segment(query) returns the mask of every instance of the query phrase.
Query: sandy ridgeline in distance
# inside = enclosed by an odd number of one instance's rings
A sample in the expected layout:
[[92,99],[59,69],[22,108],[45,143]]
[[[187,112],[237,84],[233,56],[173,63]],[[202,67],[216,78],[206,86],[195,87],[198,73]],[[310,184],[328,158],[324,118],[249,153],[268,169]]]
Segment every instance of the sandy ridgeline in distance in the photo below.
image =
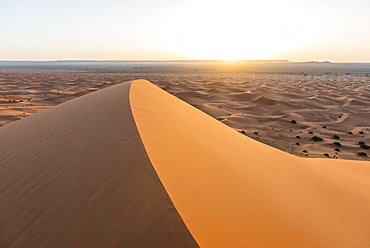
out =
[[0,128],[0,180],[0,247],[286,247],[369,247],[370,166],[367,161],[324,159],[308,159],[297,157],[249,138],[144,80],[139,80],[109,87],[72,100]]
[[[95,70],[9,69],[2,69],[0,76],[1,95],[0,104],[0,125],[5,125],[48,108],[90,92],[129,80],[145,78],[169,92],[231,127],[254,139],[295,155],[307,157],[323,157],[364,160],[368,160],[368,156],[358,156],[364,153],[370,156],[370,150],[366,149],[370,143],[369,117],[370,105],[370,78],[365,74],[308,73],[212,73],[188,71],[184,72],[123,70],[105,71]],[[323,141],[317,141],[310,139],[316,136]]]

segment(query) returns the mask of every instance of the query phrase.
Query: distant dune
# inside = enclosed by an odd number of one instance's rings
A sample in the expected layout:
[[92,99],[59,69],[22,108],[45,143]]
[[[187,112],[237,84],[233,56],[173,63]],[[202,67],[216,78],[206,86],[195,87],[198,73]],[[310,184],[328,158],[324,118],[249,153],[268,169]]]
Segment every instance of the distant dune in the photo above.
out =
[[[7,68],[0,70],[0,127],[25,118],[33,114],[91,92],[127,81],[144,78],[184,101],[192,105],[225,124],[252,138],[274,147],[299,156],[324,158],[324,157],[361,160],[370,159],[366,156],[358,156],[358,152],[369,152],[359,146],[359,142],[370,143],[370,129],[368,118],[370,111],[370,78],[367,74],[325,73],[277,73],[193,72],[151,71],[99,70],[29,69]],[[321,142],[313,142],[312,136],[318,136],[325,139]],[[340,147],[334,144],[334,142],[340,142]],[[336,134],[341,140],[333,138]]]
[[[144,80],[136,80],[103,89],[61,104],[0,128],[0,247],[282,247],[370,247],[370,167],[368,161],[360,161],[299,158],[251,139]],[[236,96],[266,101],[258,95],[241,94]]]

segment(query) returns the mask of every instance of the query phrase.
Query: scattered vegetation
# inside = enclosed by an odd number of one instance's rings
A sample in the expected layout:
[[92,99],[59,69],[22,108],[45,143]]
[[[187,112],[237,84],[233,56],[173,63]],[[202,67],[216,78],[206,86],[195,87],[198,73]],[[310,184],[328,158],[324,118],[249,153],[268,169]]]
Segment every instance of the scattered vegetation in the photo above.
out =
[[364,134],[364,132],[362,131],[357,132],[360,134]]
[[320,141],[324,140],[323,139],[323,138],[317,136],[313,136],[311,139],[315,141],[315,142]]
[[258,135],[259,134],[256,130],[254,133],[254,134]]
[[313,132],[311,131],[307,132],[310,134],[313,134]]
[[296,120],[291,120],[291,123],[296,124],[297,124]]
[[329,154],[327,153],[322,154],[327,157],[329,157]]
[[241,130],[240,133],[245,134],[245,131],[243,130]]
[[333,144],[339,147],[341,147],[341,143],[336,141],[337,142],[333,142]]
[[338,152],[342,151],[338,148],[333,149]]
[[362,141],[360,142],[359,143],[360,147],[364,149],[369,149],[370,147],[369,146],[365,144],[366,143]]
[[306,150],[301,151],[304,153],[305,153],[309,152]]
[[354,133],[350,131],[348,132],[347,133],[351,135],[352,134]]
[[363,156],[367,157],[368,156],[367,153],[363,152],[358,152],[357,155],[359,156]]
[[333,138],[335,139],[339,139],[341,138],[337,135],[333,135]]
[[301,137],[300,136],[296,136],[296,138],[300,139]]
[[328,127],[324,125],[323,128],[327,128]]
[[298,142],[294,143],[297,145],[300,145],[300,143]]

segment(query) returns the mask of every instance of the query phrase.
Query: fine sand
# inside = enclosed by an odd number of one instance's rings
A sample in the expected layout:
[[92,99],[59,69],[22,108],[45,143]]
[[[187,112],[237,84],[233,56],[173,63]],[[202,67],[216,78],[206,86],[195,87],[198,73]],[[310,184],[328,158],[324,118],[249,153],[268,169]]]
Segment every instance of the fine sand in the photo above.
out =
[[246,137],[199,111],[189,106],[145,81],[134,81],[131,91],[131,106],[138,129],[149,157],[162,182],[187,226],[201,247],[366,247],[370,247],[370,192],[370,166],[368,162],[360,161],[299,158]]
[[73,100],[3,127],[0,130],[0,247],[128,247],[195,247],[196,243],[177,212],[162,185],[149,160],[138,133],[131,111],[129,100],[130,83],[124,83]]
[[366,248],[370,246],[370,167],[368,161],[298,157],[254,140],[218,121],[145,80],[137,80],[106,88],[61,104],[0,128],[0,247],[206,247],[279,247],[346,248],[351,247]]
[[[93,91],[126,81],[141,78],[147,79],[158,86],[231,127],[254,139],[292,154],[305,157],[336,158],[359,160],[368,160],[367,156],[358,156],[358,152],[366,152],[370,157],[370,150],[360,148],[359,141],[370,145],[369,115],[370,117],[370,79],[367,74],[313,73],[242,73],[222,71],[218,72],[202,72],[124,70],[62,70],[40,69],[20,69],[2,68],[0,72],[0,125],[5,125],[61,103]],[[310,138],[316,136],[324,140],[315,142]],[[296,124],[291,123],[294,119]]]

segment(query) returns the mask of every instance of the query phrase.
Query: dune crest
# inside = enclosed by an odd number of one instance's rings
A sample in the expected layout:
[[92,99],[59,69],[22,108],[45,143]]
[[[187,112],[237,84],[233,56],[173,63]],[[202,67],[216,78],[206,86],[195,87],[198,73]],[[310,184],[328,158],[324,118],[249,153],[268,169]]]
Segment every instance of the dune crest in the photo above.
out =
[[370,226],[370,166],[368,162],[344,160],[306,159],[297,157],[255,141],[242,135],[187,104],[143,80],[134,81],[130,93],[130,99],[134,118],[148,155],[170,197],[190,231],[201,247],[370,247],[370,235],[368,231]]
[[226,126],[218,121],[144,80],[136,80],[97,91],[64,103],[0,128],[0,247],[226,247],[370,247],[370,241],[370,189],[370,166],[368,162],[359,161],[299,158],[251,139]]
[[132,116],[128,98],[131,82],[114,86],[80,97],[8,125],[0,129],[0,247],[159,247],[198,247],[177,212],[157,176],[146,154]]

